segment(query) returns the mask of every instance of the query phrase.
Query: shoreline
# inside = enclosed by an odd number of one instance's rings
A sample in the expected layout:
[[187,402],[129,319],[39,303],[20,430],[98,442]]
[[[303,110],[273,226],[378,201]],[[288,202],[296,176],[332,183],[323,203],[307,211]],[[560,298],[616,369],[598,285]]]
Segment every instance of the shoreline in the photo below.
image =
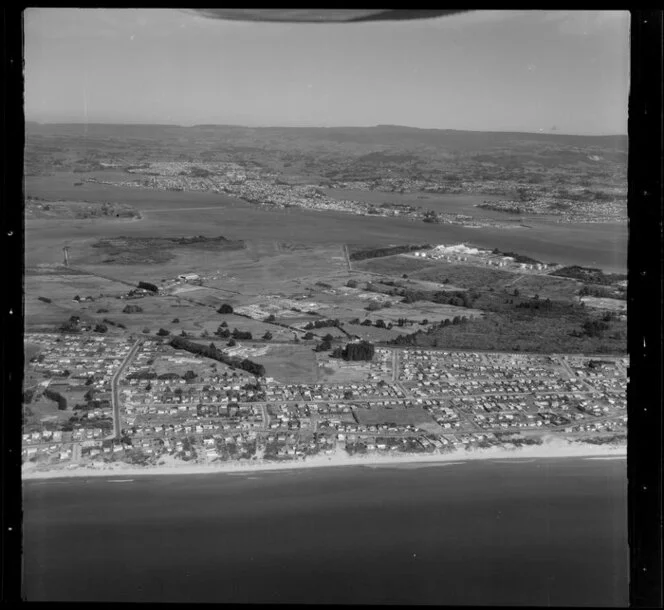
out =
[[68,470],[38,471],[34,469],[23,469],[22,480],[128,476],[228,474],[256,473],[331,467],[354,466],[400,468],[413,468],[440,465],[452,466],[478,460],[498,460],[502,461],[568,458],[582,458],[606,460],[623,459],[628,455],[626,445],[598,445],[570,443],[556,439],[541,444],[512,449],[494,448],[471,450],[460,449],[442,454],[426,454],[351,456],[340,450],[331,455],[310,457],[303,460],[284,462],[223,462],[216,465],[193,465],[168,457],[164,464],[150,467],[136,467],[121,463],[91,467],[87,466]]

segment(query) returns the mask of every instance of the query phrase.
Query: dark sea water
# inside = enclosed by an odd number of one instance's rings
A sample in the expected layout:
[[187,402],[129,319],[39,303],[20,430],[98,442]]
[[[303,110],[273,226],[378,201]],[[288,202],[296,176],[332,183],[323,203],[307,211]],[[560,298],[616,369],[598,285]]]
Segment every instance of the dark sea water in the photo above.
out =
[[24,493],[24,596],[29,600],[88,601],[263,602],[626,606],[628,601],[628,564],[625,460],[557,459],[553,460],[481,462],[419,468],[382,468],[349,467],[236,475],[142,476],[121,484],[99,479],[27,481]]

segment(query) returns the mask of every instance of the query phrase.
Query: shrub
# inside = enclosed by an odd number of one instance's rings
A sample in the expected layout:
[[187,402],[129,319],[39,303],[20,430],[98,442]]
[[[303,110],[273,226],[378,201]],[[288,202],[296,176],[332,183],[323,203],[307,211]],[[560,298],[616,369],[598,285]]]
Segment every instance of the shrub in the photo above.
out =
[[136,305],[129,305],[128,303],[122,311],[124,313],[138,313],[143,312],[143,310],[140,306]]

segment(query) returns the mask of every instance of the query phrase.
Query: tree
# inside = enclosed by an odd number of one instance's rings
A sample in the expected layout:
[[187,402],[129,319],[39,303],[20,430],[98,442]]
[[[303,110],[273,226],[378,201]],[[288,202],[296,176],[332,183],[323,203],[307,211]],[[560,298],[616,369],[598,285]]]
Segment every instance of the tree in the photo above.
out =
[[329,333],[328,332],[325,336],[324,334],[323,341],[331,342],[335,338]]
[[182,330],[180,334],[180,336],[185,337],[187,337],[188,336],[186,332],[184,331],[186,330]]
[[233,338],[232,338],[228,341],[227,345],[228,347],[232,347],[236,345],[237,343],[235,339]]
[[372,324],[371,319],[370,321],[367,317],[361,324],[363,326],[371,326]]
[[315,335],[311,332],[310,331],[306,333],[305,334],[303,337],[304,340],[309,340],[313,339]]
[[270,331],[266,331],[262,338],[265,340],[271,340],[273,337],[272,333]]
[[97,323],[94,328],[94,331],[97,332],[102,333],[106,333],[108,329],[107,325],[102,323]]
[[138,283],[138,287],[143,289],[146,290],[157,293],[158,291],[159,290],[157,286],[151,283],[147,282],[139,281]]
[[351,279],[349,279],[346,284],[347,287],[353,288],[357,288],[358,284],[357,280]]
[[172,320],[172,323],[176,324],[180,322],[179,317],[178,319],[177,317]]
[[385,320],[379,319],[375,321],[374,326],[377,328],[386,328],[386,325],[384,321]]
[[162,336],[166,336],[170,335],[170,331],[166,330],[167,329],[160,328],[158,332],[157,331],[157,335]]
[[197,377],[197,374],[191,370],[187,370],[183,376],[183,378],[188,381],[191,380],[192,380]]
[[276,319],[275,315],[274,314],[270,314],[265,320],[265,322],[270,323],[275,321]]
[[233,310],[232,306],[226,303],[225,303],[221,305],[217,311],[218,313],[223,314],[232,314],[234,310]]
[[429,323],[428,319],[424,318],[426,319],[423,319],[420,323],[420,325],[427,325]]
[[315,351],[327,351],[331,349],[331,345],[330,341],[323,340],[323,341],[316,346]]

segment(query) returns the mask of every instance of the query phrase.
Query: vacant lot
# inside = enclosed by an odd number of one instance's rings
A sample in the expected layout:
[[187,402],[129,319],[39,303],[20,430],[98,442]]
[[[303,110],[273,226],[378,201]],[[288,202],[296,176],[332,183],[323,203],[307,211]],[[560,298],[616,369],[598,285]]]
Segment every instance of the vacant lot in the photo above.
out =
[[270,345],[269,351],[264,355],[255,357],[256,362],[265,366],[267,376],[284,383],[311,383],[316,381],[318,377],[318,369],[315,353],[310,345],[299,344],[301,345]]
[[[358,382],[367,380],[372,371],[371,367],[367,363],[359,362],[347,362],[343,360],[330,358],[322,354],[318,354],[319,378],[319,382],[337,384]],[[391,371],[381,377],[386,381],[391,381]]]
[[404,408],[396,408],[392,409],[383,407],[377,407],[372,409],[358,408],[353,411],[358,423],[366,425],[378,425],[389,424],[401,425],[436,424],[432,417],[427,411],[420,407]]

